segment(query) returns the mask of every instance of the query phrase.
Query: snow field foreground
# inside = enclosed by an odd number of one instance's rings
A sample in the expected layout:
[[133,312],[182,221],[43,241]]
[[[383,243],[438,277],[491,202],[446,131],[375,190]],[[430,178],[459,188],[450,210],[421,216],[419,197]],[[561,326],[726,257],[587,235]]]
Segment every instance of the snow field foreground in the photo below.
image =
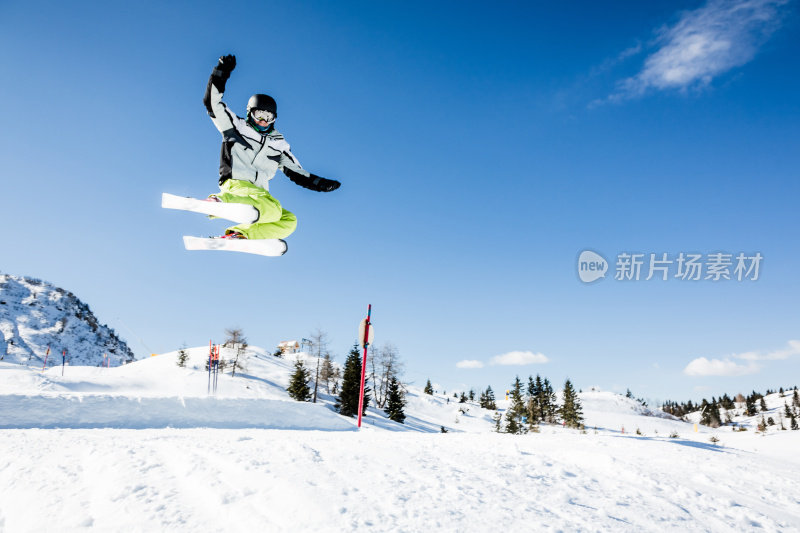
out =
[[776,454],[748,452],[677,439],[660,439],[555,429],[532,435],[392,433],[374,429],[357,432],[277,431],[256,429],[36,430],[0,431],[0,531],[174,531],[377,531],[546,531],[788,531],[800,528],[800,464],[777,459]]
[[[617,394],[593,389],[581,393],[586,433],[547,424],[527,435],[495,434],[491,411],[440,394],[428,395],[413,385],[408,387],[405,424],[394,423],[371,403],[361,431],[355,431],[355,419],[339,416],[332,407],[336,399],[321,386],[318,404],[295,402],[286,391],[295,356],[279,359],[262,350],[250,349],[246,370],[220,375],[216,395],[208,395],[208,373],[203,370],[208,347],[190,349],[186,368],[179,368],[175,351],[113,368],[71,366],[46,369],[0,362],[0,531],[460,531],[800,531],[800,459],[797,454],[800,432],[770,428],[766,435],[753,431],[758,416],[740,420],[749,431],[694,426]],[[768,415],[781,410],[785,397],[767,398]],[[300,353],[310,368],[317,360]],[[501,411],[509,403],[499,399]]]

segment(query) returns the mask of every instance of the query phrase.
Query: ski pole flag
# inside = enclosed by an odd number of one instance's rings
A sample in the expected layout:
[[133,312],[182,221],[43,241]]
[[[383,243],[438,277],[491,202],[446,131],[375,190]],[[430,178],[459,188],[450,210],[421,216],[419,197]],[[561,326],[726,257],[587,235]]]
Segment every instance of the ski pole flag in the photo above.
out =
[[66,349],[63,349],[62,354],[62,377],[64,374],[65,363],[66,357]]
[[364,349],[364,353],[362,362],[360,388],[358,415],[358,428],[361,427],[362,418],[365,382],[365,375],[367,360],[367,350],[374,337],[374,328],[371,327],[371,304],[369,304],[367,317],[361,321],[359,329],[359,342]]

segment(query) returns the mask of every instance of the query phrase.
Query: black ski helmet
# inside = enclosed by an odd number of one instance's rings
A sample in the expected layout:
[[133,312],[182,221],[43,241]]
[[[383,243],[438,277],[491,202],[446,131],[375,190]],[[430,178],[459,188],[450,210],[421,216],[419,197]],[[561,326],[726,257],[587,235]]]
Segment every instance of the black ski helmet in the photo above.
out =
[[248,118],[252,109],[270,111],[277,119],[277,105],[275,100],[271,96],[264,94],[256,94],[251,96],[247,105]]

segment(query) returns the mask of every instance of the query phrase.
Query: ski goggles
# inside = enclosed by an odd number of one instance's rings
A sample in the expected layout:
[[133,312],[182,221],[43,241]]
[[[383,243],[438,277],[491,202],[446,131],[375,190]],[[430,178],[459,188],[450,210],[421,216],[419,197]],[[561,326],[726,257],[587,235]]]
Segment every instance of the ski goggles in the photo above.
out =
[[268,123],[272,123],[275,119],[275,115],[270,111],[257,109],[251,110],[251,116],[254,121],[264,121]]

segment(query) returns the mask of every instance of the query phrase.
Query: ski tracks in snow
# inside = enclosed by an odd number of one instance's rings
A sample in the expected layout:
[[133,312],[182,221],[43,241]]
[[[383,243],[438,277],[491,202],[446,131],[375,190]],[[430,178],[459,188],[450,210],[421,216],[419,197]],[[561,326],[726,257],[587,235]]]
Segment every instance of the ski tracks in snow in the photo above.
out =
[[96,430],[7,430],[0,433],[0,531],[79,531],[91,528],[103,531],[370,531],[580,531],[783,531],[800,524],[800,465],[764,454],[707,446],[697,442],[554,431],[533,435],[392,433],[374,430],[352,432],[198,429]]

